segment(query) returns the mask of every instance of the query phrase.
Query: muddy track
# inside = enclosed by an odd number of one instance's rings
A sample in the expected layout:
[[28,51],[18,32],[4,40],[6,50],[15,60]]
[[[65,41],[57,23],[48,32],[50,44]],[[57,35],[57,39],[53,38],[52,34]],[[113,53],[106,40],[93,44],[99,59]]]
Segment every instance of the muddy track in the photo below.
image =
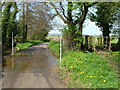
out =
[[41,44],[35,45],[16,54],[14,57],[8,56],[5,57],[6,63],[6,65],[3,79],[2,80],[2,88],[65,88],[67,87],[64,82],[60,79],[60,77],[57,64],[57,59],[49,53],[49,51],[47,47],[48,43],[43,43]]

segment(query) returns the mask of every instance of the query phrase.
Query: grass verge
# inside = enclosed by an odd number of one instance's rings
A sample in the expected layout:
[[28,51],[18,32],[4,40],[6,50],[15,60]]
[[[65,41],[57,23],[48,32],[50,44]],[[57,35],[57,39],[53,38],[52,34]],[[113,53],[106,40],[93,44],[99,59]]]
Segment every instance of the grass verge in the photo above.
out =
[[120,51],[116,51],[118,52],[112,52],[112,59],[110,59],[118,63],[119,65],[120,61]]
[[[95,53],[85,53],[76,51],[72,51],[67,53],[65,54],[67,55],[64,55],[61,65],[62,69],[61,67],[61,73],[63,77],[63,78],[67,78],[68,77],[68,73],[70,73],[69,76],[70,74],[70,79],[68,83],[68,86],[72,87],[85,88],[118,88],[118,82],[117,73],[115,71],[107,61],[103,58],[102,58]],[[81,82],[82,84],[82,85],[80,84]]]
[[50,42],[48,46],[51,51],[58,55],[59,55],[59,53],[60,49],[59,51],[60,42],[54,41],[53,40],[51,41]]
[[[118,88],[118,75],[117,73],[107,61],[106,59],[101,57],[95,53],[91,53],[89,52],[85,53],[77,51],[70,51],[65,53],[64,52],[61,65],[60,72],[63,78],[67,83],[69,87],[84,88]],[[58,54],[59,52],[59,42],[53,41],[51,41],[49,45],[49,48],[53,51]]]
[[24,43],[20,43],[15,46],[20,50],[26,49],[31,46],[34,45],[39,44],[37,43],[49,42],[51,40],[47,39],[42,39],[44,40],[31,40]]

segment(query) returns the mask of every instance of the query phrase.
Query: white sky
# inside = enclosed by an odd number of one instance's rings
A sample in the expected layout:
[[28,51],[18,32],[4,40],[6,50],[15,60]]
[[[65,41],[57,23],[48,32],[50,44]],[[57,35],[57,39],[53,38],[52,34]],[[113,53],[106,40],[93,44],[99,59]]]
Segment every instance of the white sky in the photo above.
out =
[[[86,20],[85,23],[85,27],[83,29],[83,34],[88,35],[100,35],[103,33],[99,30],[101,29],[99,28],[94,24],[96,23],[89,20]],[[55,35],[53,34],[57,35],[56,34],[58,35],[62,33],[59,31],[60,27],[62,27],[62,25],[64,25],[63,21],[59,18],[55,18],[55,22],[58,24],[55,28],[55,29],[50,31],[49,34],[51,35]],[[57,27],[59,28],[56,28]]]
[[87,20],[86,25],[87,23],[86,27],[83,28],[83,34],[88,35],[102,35],[102,32],[101,32],[99,27],[94,24],[96,23],[89,20]]

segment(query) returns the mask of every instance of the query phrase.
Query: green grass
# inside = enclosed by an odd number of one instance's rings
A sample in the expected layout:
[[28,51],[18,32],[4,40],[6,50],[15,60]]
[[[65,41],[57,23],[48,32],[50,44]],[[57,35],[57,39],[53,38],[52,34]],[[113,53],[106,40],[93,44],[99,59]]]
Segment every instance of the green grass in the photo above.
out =
[[[117,76],[118,76],[114,69],[111,66],[106,60],[106,59],[99,56],[95,53],[86,52],[86,53],[81,52],[77,51],[70,51],[65,53],[64,52],[61,65],[60,72],[63,78],[66,79],[68,78],[69,79],[68,86],[71,87],[85,88],[89,87],[94,88],[118,88],[118,80]],[[59,42],[53,41],[52,40],[49,44],[49,48],[53,51],[58,54],[59,52]],[[83,85],[83,86],[80,84],[81,82]],[[115,56],[113,57],[116,57],[116,53]]]
[[54,41],[50,41],[49,45],[47,46],[51,49],[49,50],[52,50],[54,53],[59,54],[59,47],[60,49],[59,45],[60,47],[60,42]]
[[45,38],[41,40],[44,42],[50,42],[51,40],[52,39],[47,39]]
[[[115,61],[116,63],[117,61],[117,66],[120,67],[120,51],[116,51],[118,52],[112,52],[112,56],[111,60]],[[120,82],[120,78],[119,77],[119,83]],[[120,87],[120,83],[119,84]]]
[[119,65],[120,61],[120,51],[115,51],[117,52],[112,52],[112,56],[111,60],[112,60],[118,63]]
[[118,38],[116,38],[111,41],[112,44],[116,44],[118,42]]
[[34,45],[39,44],[37,43],[50,42],[50,39],[47,39],[45,38],[41,40],[31,40],[24,43],[20,43],[15,46],[19,48],[19,50],[21,50],[26,49],[31,46]]
[[65,53],[67,54],[63,57],[61,65],[62,69],[61,68],[61,73],[64,77],[64,78],[68,77],[67,74],[67,72],[70,72],[70,79],[69,86],[73,87],[77,87],[79,88],[83,87],[78,83],[80,82],[84,84],[86,88],[90,86],[92,88],[118,88],[118,83],[117,74],[108,63],[104,58],[102,58],[95,53],[85,53],[76,51],[72,51],[67,53]]
[[31,46],[39,43],[43,43],[43,41],[37,40],[30,40],[32,41],[28,41],[25,43],[20,43],[15,46],[19,48],[19,50],[21,50],[26,49]]

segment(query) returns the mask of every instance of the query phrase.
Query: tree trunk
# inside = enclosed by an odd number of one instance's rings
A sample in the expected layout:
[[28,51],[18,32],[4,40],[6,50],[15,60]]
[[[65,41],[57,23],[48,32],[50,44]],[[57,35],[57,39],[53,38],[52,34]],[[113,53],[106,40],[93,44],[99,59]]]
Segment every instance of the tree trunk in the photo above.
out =
[[27,39],[27,37],[28,25],[28,3],[26,1],[26,11],[25,24],[25,38],[24,36],[25,39],[25,43]]
[[70,23],[73,22],[72,15],[72,11],[73,3],[72,2],[68,2],[68,11],[67,16],[68,14],[68,20]]
[[83,40],[82,34],[83,32],[83,23],[80,23],[79,28],[80,34],[79,38],[81,39],[79,43],[80,43],[79,48],[79,50],[83,50],[84,49]]
[[117,44],[118,50],[120,50],[120,38],[119,36]]
[[85,49],[88,50],[88,42],[89,36],[87,34],[85,37]]
[[[12,42],[11,44],[12,40],[12,32],[17,32],[14,30],[16,30],[15,26],[16,28],[16,22],[15,22],[17,11],[17,7],[16,2],[11,2],[10,4],[9,2],[5,8],[6,10],[5,9],[4,14],[7,14],[5,16],[7,17],[3,18],[6,19],[6,22],[4,22],[8,24],[5,24],[6,29],[3,33],[3,35],[4,37],[2,38],[6,40],[2,40],[5,42],[2,44],[9,48],[13,47],[12,46]],[[12,8],[13,5],[14,10],[13,10],[11,14],[10,12],[11,7]],[[4,23],[3,26],[3,31],[5,28],[4,27]],[[4,21],[5,20],[3,20],[3,21]],[[4,34],[5,34],[5,35],[4,36]]]
[[23,8],[22,12],[23,10],[22,15],[23,13],[22,18],[22,41],[23,43],[26,42],[26,29],[25,16],[25,5],[23,1],[22,6],[22,10]]
[[110,35],[108,35],[112,32],[109,31],[109,28],[103,27],[103,36],[104,40],[103,38],[104,48],[108,49],[109,47],[110,39]]
[[76,25],[73,24],[72,14],[73,8],[72,10],[73,4],[72,2],[68,2],[68,10],[67,15],[68,19],[67,17],[68,21],[67,26],[68,26],[68,30],[64,32],[67,34],[64,36],[65,40],[65,45],[67,50],[72,50],[76,47],[75,46],[74,34],[76,30],[75,29]]
[[88,7],[87,6],[86,7],[84,3],[84,10],[82,11],[82,15],[79,22],[79,28],[81,41],[80,43],[81,43],[79,48],[80,50],[84,49],[83,41],[82,38],[83,40],[82,36],[83,30],[82,31],[83,27],[83,24],[87,15],[88,11]]
[[10,11],[12,4],[13,3],[9,2],[5,4],[7,5],[6,6],[3,11],[2,16],[3,14],[2,27],[2,42],[3,46],[7,46],[9,37],[8,33],[9,29],[9,23],[10,15],[11,15]]
[[68,30],[67,30],[64,32],[64,36],[63,36],[65,40],[65,45],[67,50],[74,50],[76,45],[75,44],[75,39],[74,41],[75,35],[74,37],[75,29],[74,27],[76,27],[72,24],[68,24]]
[[82,38],[82,34],[83,30],[82,31],[83,27],[83,23],[80,23],[79,25],[80,37],[81,38]]

